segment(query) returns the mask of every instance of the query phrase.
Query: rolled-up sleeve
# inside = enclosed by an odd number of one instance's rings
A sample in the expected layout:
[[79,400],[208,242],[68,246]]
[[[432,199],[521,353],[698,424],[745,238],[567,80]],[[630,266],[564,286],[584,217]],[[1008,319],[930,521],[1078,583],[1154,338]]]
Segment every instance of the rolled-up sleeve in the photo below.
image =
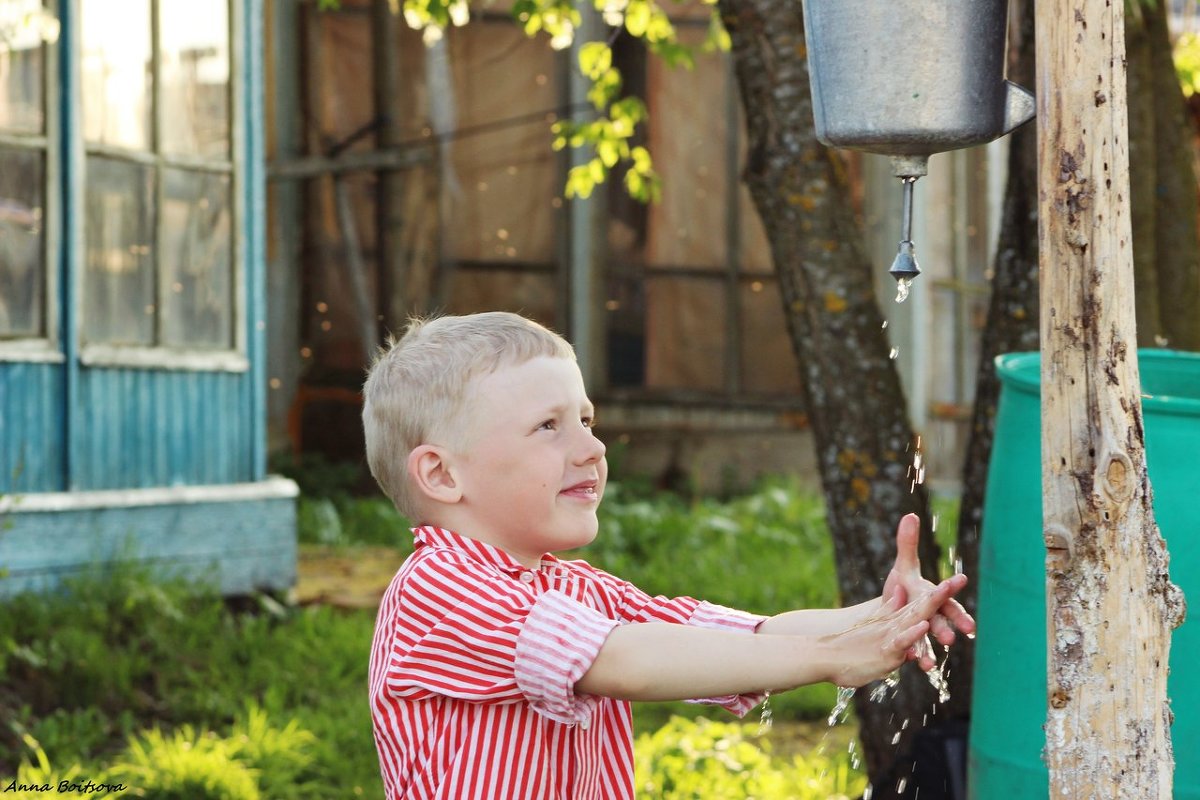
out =
[[555,721],[568,724],[589,722],[595,701],[589,695],[575,695],[574,686],[590,668],[609,634],[620,623],[605,616],[560,592],[551,590],[540,595],[527,617],[516,642],[515,676],[518,688],[537,712]]

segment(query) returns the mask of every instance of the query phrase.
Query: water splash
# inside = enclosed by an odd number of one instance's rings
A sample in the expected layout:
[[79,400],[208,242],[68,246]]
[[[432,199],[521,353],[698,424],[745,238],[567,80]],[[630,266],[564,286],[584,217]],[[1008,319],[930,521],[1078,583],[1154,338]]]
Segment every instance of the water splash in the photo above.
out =
[[898,685],[900,681],[900,673],[898,669],[891,672],[880,681],[870,693],[869,699],[874,702],[884,702],[887,698],[888,692],[895,689]]
[[894,360],[898,357],[899,353],[899,347],[891,347],[889,354],[889,359]]
[[833,726],[845,720],[848,713],[850,702],[856,691],[854,687],[838,687],[836,702],[828,718],[828,725]]
[[[932,642],[928,636],[919,640],[915,647],[918,658],[930,657],[934,659],[935,663],[934,667],[925,673],[932,687],[938,692],[938,703],[946,703],[950,698],[950,692],[948,679],[949,671],[947,667],[949,656],[949,647],[945,647],[945,654],[940,663],[937,662]],[[936,704],[933,710],[936,715]]]
[[897,281],[897,294],[895,300],[896,303],[902,303],[908,298],[912,282],[912,278],[902,278]]
[[764,699],[761,710],[761,713],[757,735],[762,736],[766,735],[771,729],[773,725],[773,712],[770,706],[770,691],[764,692]]

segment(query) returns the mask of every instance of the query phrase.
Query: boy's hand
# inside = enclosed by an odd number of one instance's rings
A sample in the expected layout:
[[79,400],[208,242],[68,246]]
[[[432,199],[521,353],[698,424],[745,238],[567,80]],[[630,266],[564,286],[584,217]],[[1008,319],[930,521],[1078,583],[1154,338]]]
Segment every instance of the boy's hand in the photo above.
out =
[[[935,586],[921,575],[918,551],[920,524],[917,514],[907,514],[901,521],[897,530],[897,554],[895,563],[885,582],[882,598],[885,606],[899,595],[903,604],[903,597],[917,598],[927,592]],[[944,646],[950,646],[955,640],[955,630],[966,634],[973,633],[976,628],[975,621],[957,600],[950,596],[937,610],[930,620],[930,632]]]
[[910,602],[904,586],[898,586],[875,613],[850,629],[823,637],[835,650],[834,663],[839,665],[830,680],[840,686],[857,687],[883,677],[900,666],[907,660],[914,660],[922,670],[929,671],[937,665],[931,650],[916,647],[930,630],[930,619],[936,616],[966,584],[966,576],[958,574],[935,586],[931,584]]

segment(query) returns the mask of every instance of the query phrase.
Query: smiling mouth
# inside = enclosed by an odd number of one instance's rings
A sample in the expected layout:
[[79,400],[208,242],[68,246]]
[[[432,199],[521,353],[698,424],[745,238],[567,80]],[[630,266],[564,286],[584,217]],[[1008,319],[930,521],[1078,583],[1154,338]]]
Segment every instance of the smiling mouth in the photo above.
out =
[[585,482],[564,489],[560,494],[587,499],[594,499],[598,497],[596,489],[597,485],[595,482]]

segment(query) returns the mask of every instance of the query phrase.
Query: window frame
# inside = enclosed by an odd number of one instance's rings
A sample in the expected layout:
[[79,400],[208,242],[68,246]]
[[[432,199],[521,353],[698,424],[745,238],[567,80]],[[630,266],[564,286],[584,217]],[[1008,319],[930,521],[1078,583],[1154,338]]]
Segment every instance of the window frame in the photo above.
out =
[[[768,271],[746,266],[743,256],[742,162],[746,134],[734,66],[730,53],[698,53],[698,57],[720,59],[723,82],[721,88],[727,132],[721,168],[724,172],[724,191],[719,201],[724,207],[724,251],[719,263],[709,266],[641,262],[634,271],[643,295],[651,281],[676,278],[719,288],[726,319],[720,368],[724,375],[720,387],[656,386],[648,384],[644,374],[641,384],[611,384],[612,362],[607,352],[601,360],[597,395],[604,401],[631,404],[673,403],[689,407],[753,409],[794,412],[802,411],[804,404],[796,390],[765,392],[748,389],[744,374],[745,316],[741,290],[757,284],[772,291],[780,291],[780,277],[773,263]],[[668,12],[675,29],[693,35],[708,29],[709,18],[682,16]],[[626,75],[626,80],[641,84],[641,96],[649,108],[651,126],[661,123],[654,107],[648,76],[633,79]],[[595,299],[607,336],[606,297],[600,295]],[[602,268],[606,285],[613,275],[614,263],[607,258]],[[604,190],[611,192],[624,192],[619,182],[610,178]],[[643,348],[645,344],[645,323],[643,319]]]
[[[230,155],[224,163],[196,156],[163,153],[161,139],[165,109],[162,96],[159,6],[171,0],[147,0],[150,8],[153,109],[149,150],[140,151],[104,144],[86,143],[83,134],[82,91],[77,91],[71,99],[74,123],[70,132],[70,144],[77,167],[70,192],[77,208],[84,209],[87,160],[90,155],[155,168],[155,244],[163,242],[164,170],[175,168],[230,176],[231,273],[231,346],[219,349],[162,345],[166,291],[160,259],[155,258],[155,345],[92,343],[82,340],[87,301],[83,296],[86,268],[86,213],[75,213],[67,234],[73,246],[69,250],[71,271],[77,291],[73,292],[79,359],[84,366],[141,368],[192,371],[247,372],[250,368],[248,353],[246,265],[246,227],[245,92],[244,0],[224,0],[228,10],[230,77],[228,90],[230,125]],[[82,86],[81,35],[72,36],[71,61],[75,86]],[[73,6],[73,19],[80,25],[82,3],[90,0],[68,0]]]
[[[43,43],[43,65],[41,77],[44,125],[41,134],[0,132],[0,146],[14,149],[39,151],[44,155],[42,273],[42,334],[35,336],[16,336],[0,338],[0,363],[11,362],[61,363],[65,360],[59,315],[59,277],[61,250],[62,197],[59,189],[61,182],[61,131],[59,83],[56,79],[60,69],[59,40]],[[53,10],[53,5],[43,0],[42,5]]]

